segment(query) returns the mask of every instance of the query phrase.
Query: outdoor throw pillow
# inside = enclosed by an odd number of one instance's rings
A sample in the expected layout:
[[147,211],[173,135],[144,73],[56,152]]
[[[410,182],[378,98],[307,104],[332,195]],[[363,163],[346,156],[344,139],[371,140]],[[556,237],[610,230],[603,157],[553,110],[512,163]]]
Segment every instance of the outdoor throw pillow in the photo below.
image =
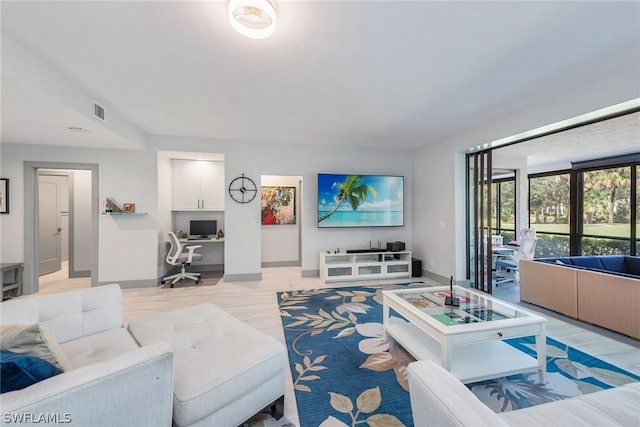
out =
[[47,361],[37,357],[25,354],[18,354],[6,351],[0,351],[0,393],[20,390],[38,382],[62,373],[62,371]]
[[70,370],[72,367],[55,340],[42,324],[36,323],[32,324],[0,324],[0,350],[7,351],[18,354],[26,354],[44,359],[63,371]]

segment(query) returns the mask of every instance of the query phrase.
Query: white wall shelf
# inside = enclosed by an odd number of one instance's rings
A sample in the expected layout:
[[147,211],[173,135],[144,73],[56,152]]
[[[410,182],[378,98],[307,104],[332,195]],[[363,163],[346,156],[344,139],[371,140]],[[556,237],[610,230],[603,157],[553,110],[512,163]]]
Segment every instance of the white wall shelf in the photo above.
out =
[[140,216],[147,215],[147,213],[145,212],[108,212],[104,211],[100,213],[103,215],[123,216]]
[[366,279],[377,279],[411,277],[411,251],[401,251],[399,252],[336,253],[319,252],[320,277],[324,282]]

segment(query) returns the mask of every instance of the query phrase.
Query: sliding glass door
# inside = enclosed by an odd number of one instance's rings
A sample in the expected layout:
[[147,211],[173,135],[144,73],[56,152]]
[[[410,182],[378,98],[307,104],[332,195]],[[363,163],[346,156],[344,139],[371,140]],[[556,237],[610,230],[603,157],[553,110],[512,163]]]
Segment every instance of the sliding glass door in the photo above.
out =
[[494,208],[494,194],[492,183],[492,150],[467,155],[467,222],[468,274],[472,287],[490,293],[492,292],[492,244],[491,240],[492,230],[492,219]]

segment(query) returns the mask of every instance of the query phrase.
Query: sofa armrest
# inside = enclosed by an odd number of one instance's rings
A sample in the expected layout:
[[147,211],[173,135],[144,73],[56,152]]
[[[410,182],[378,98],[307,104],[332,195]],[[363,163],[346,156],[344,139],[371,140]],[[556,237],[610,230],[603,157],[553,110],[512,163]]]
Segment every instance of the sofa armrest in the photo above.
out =
[[2,394],[2,413],[0,421],[1,425],[40,425],[44,422],[37,419],[44,416],[54,420],[53,424],[59,423],[71,426],[171,426],[173,397],[173,354],[168,343],[159,343],[154,345],[142,347],[105,362],[94,364],[58,375],[21,390]]
[[410,397],[414,426],[471,426],[475,427],[502,426],[508,425],[499,416],[481,402],[469,389],[450,373],[432,361],[422,360],[410,364],[407,368],[409,380]]

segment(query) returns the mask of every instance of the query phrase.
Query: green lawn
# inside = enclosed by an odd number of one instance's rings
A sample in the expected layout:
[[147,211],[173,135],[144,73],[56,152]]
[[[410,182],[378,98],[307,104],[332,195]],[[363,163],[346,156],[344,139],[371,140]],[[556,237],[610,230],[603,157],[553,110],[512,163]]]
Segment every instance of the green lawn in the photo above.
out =
[[[591,224],[589,225],[584,225],[584,234],[613,237],[623,237],[628,238],[630,235],[630,224],[615,224],[611,225],[605,224]],[[569,224],[532,224],[531,227],[539,232],[562,233],[569,233]],[[509,228],[513,227],[512,223],[508,225],[503,223],[503,228]]]
[[[624,237],[628,238],[630,235],[630,224],[615,224],[611,225],[605,224],[584,224],[584,234],[615,237]],[[532,224],[532,228],[540,232],[560,232],[569,233],[569,224]]]

